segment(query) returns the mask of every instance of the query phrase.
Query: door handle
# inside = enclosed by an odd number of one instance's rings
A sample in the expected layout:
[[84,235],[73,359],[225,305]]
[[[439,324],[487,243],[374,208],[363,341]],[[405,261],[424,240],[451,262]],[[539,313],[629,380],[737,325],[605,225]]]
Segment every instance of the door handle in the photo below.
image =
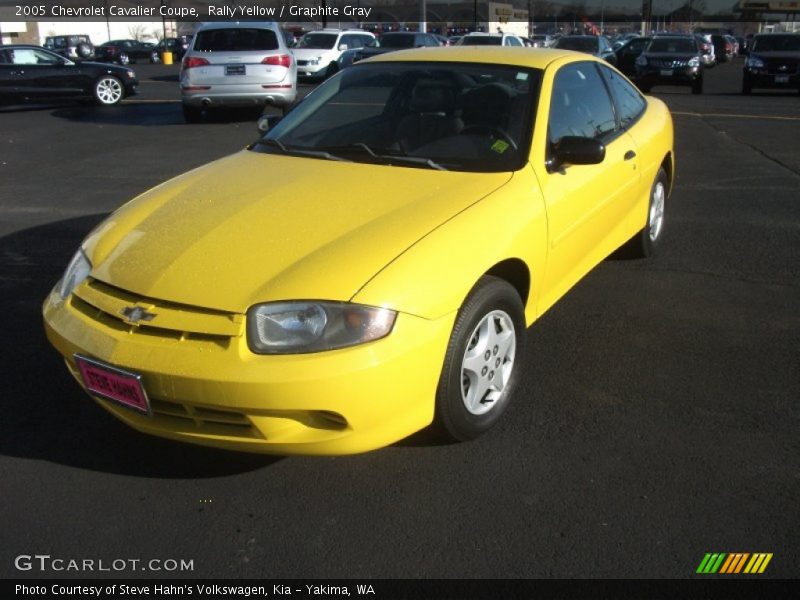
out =
[[625,153],[624,158],[625,161],[635,158],[636,154],[633,150],[630,150]]

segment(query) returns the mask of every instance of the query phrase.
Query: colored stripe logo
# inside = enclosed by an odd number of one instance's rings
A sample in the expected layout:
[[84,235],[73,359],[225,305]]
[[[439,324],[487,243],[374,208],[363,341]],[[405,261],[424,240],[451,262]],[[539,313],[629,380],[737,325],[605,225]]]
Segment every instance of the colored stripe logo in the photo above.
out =
[[759,574],[764,573],[773,556],[773,553],[706,553],[696,571],[699,574]]

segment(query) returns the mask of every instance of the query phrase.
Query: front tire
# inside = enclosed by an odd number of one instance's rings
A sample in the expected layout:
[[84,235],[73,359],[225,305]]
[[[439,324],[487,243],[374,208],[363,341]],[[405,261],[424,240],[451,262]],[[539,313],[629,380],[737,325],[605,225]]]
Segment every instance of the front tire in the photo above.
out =
[[628,253],[634,258],[645,258],[654,254],[663,236],[665,210],[668,186],[668,179],[663,166],[658,172],[651,188],[647,222],[644,228],[628,242]]
[[519,377],[519,365],[523,359],[526,334],[523,303],[515,288],[502,279],[484,275],[471,291],[458,313],[448,346],[437,392],[434,424],[440,436],[448,441],[464,441],[476,438],[494,426],[506,409]]
[[121,80],[114,76],[108,75],[102,77],[95,82],[93,93],[95,100],[99,105],[106,106],[111,106],[119,103],[124,95],[124,88]]

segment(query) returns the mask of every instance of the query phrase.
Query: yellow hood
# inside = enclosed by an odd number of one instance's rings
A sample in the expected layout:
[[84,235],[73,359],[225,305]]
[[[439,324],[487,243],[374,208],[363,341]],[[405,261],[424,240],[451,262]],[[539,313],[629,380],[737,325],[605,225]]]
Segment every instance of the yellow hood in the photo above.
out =
[[[509,173],[467,173],[329,161],[242,151],[173,179],[141,195],[114,213],[89,236],[84,245],[94,266],[92,277],[136,294],[179,303],[242,313],[251,305],[271,300],[306,299],[349,300],[371,277],[425,234],[510,180]],[[413,280],[401,284],[413,287]]]

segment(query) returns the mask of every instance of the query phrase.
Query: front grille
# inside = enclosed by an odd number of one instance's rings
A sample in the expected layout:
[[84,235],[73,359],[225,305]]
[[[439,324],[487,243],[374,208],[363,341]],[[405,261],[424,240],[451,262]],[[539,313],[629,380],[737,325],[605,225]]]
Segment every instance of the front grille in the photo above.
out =
[[163,427],[173,428],[177,430],[188,431],[205,434],[226,436],[255,439],[263,439],[263,437],[242,412],[207,408],[155,398],[150,399],[154,419],[158,419],[158,424]]
[[798,61],[788,60],[781,60],[779,61],[769,61],[766,66],[768,74],[781,75],[792,75],[798,73]]
[[[118,331],[181,341],[191,340],[211,342],[223,348],[227,347],[231,339],[241,335],[243,323],[243,315],[174,303],[137,295],[93,279],[89,279],[78,287],[71,298],[71,304],[74,309],[105,326]],[[148,320],[132,322],[123,314],[136,307],[140,308],[153,316]]]
[[659,59],[650,59],[650,65],[660,68],[670,69],[686,67],[688,66],[688,60]]

